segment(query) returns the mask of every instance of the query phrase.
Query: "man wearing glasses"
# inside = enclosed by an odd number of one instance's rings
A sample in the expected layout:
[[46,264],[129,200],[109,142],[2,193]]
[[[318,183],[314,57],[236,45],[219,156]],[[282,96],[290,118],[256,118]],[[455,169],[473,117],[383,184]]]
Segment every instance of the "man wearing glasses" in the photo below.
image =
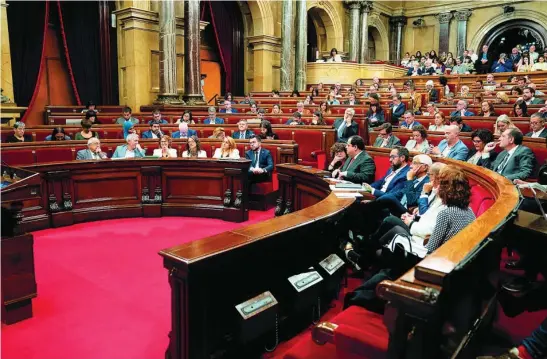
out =
[[365,190],[370,192],[373,195],[378,198],[386,194],[386,193],[395,194],[403,189],[407,179],[407,174],[410,168],[408,164],[409,158],[409,151],[405,148],[397,145],[390,153],[389,159],[391,166],[384,177],[370,185],[368,184],[364,184]]
[[375,174],[375,165],[374,161],[369,154],[365,152],[365,144],[363,138],[357,135],[349,137],[346,147],[346,150],[348,157],[342,167],[333,171],[332,176],[334,178],[343,179],[355,183],[370,183],[374,180]]
[[389,123],[385,123],[378,127],[379,134],[374,143],[373,147],[388,148],[393,148],[396,146],[400,146],[401,142],[399,138],[393,135],[392,134],[392,125]]

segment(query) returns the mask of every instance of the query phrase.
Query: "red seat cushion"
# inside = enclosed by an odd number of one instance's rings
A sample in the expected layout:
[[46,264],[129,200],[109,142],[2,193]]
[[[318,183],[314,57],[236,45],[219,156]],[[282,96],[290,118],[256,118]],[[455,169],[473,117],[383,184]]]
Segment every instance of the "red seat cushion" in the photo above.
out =
[[36,151],[36,163],[42,163],[60,161],[71,161],[75,159],[74,154],[71,148],[67,147],[63,147],[59,148],[41,148]]
[[383,317],[379,314],[370,312],[363,308],[355,306],[352,306],[339,314],[330,321],[338,325],[334,337],[334,344],[318,345],[311,339],[311,335],[306,335],[292,347],[284,357],[284,359],[308,359],[337,358],[351,359],[355,358],[368,359],[379,359],[386,358],[389,339],[389,335],[387,329],[383,323]]
[[251,186],[251,191],[250,189],[251,194],[265,195],[273,192],[277,191],[279,187],[277,178],[277,174],[275,171],[272,175],[272,181],[266,182],[256,183]]
[[485,189],[477,184],[472,184],[471,191],[471,201],[469,206],[477,217],[479,216],[485,211],[493,204],[494,200],[490,192]]

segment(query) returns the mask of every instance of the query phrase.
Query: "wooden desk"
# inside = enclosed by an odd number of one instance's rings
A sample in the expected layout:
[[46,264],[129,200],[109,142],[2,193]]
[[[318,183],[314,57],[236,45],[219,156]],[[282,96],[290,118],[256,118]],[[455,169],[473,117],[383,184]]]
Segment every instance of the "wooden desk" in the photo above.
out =
[[13,104],[7,103],[3,103],[5,104],[0,105],[0,119],[2,125],[6,125],[12,127],[17,120],[21,118],[23,112],[26,111],[27,107],[20,107]]

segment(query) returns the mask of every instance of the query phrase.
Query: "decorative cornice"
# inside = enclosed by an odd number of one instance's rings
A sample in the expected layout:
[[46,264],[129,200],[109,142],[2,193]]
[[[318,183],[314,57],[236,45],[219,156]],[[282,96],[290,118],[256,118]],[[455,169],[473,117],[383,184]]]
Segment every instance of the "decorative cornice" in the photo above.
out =
[[281,38],[273,36],[265,35],[260,35],[256,36],[251,36],[247,37],[249,44],[253,44],[253,45],[261,43],[280,46],[281,42]]
[[443,12],[445,13],[440,13],[435,15],[440,24],[448,24],[452,18],[453,16],[451,12]]
[[468,19],[472,14],[472,10],[468,9],[464,9],[466,10],[461,10],[454,13],[454,17],[459,21],[467,21]]
[[[507,5],[507,1],[502,0],[480,1],[472,1],[466,0],[464,1],[455,2],[447,1],[440,1],[438,5],[426,5],[415,8],[407,9],[400,7],[394,8],[392,11],[394,15],[400,11],[409,18],[414,17],[433,15],[450,11],[457,11],[469,9],[472,10],[483,8],[498,7],[501,9],[502,6]],[[510,4],[526,3],[531,2],[528,0],[513,0]],[[414,3],[420,3],[419,1]]]
[[119,10],[113,12],[119,20],[124,20],[130,18],[155,22],[157,23],[159,16],[157,12],[150,11],[137,8],[133,7],[128,7],[130,8],[126,8]]
[[361,6],[361,1],[359,0],[344,0],[344,4],[348,9],[353,10],[359,10]]

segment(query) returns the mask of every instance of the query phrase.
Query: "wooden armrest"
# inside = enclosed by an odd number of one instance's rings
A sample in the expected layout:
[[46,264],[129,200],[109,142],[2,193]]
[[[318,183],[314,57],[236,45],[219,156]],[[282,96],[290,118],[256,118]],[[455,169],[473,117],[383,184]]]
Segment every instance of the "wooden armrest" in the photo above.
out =
[[425,287],[399,281],[383,280],[377,287],[376,291],[379,297],[386,300],[391,300],[396,297],[409,299],[415,302],[420,302],[429,305],[436,305],[441,290],[433,287]]
[[334,344],[334,333],[338,326],[339,325],[329,322],[323,322],[315,326],[312,330],[312,338],[314,342],[320,345],[325,345],[323,344],[329,343]]

